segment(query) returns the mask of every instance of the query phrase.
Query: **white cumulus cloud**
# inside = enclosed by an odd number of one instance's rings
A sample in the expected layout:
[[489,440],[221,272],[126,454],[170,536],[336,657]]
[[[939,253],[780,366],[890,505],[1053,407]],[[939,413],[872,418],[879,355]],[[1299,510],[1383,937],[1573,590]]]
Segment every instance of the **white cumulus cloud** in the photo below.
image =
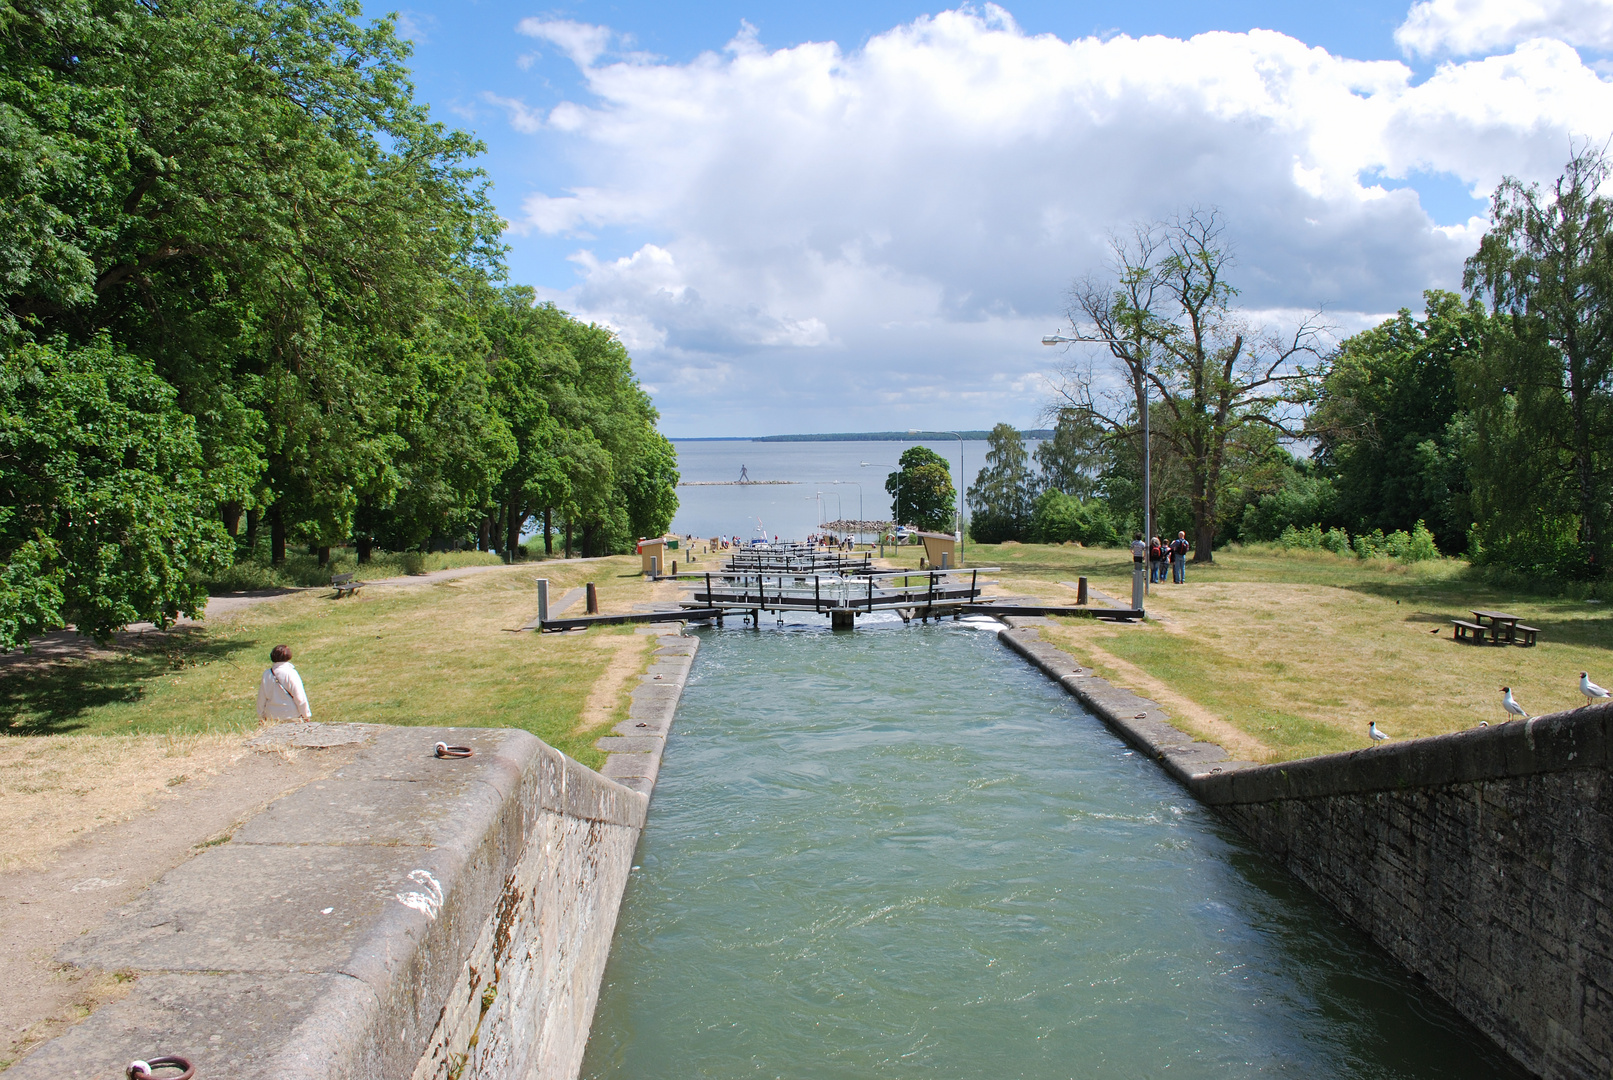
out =
[[[1564,43],[1535,39],[1503,55],[1444,65],[1420,84],[1403,63],[1346,59],[1272,31],[1074,41],[1024,33],[1003,9],[990,5],[919,18],[846,51],[830,41],[769,50],[746,28],[724,49],[681,64],[637,57],[602,63],[611,31],[576,24],[534,23],[570,51],[591,93],[548,110],[541,135],[575,163],[571,187],[529,193],[517,229],[578,240],[578,285],[552,296],[569,309],[619,328],[634,351],[672,431],[890,427],[1034,420],[1039,378],[1058,358],[1036,341],[1055,326],[1071,278],[1101,268],[1108,231],[1196,206],[1217,206],[1228,220],[1243,303],[1267,311],[1327,308],[1346,330],[1420,299],[1423,288],[1459,286],[1461,265],[1483,228],[1482,218],[1433,221],[1406,182],[1434,175],[1483,196],[1506,174],[1545,179],[1559,171],[1572,138],[1604,139],[1613,123],[1613,90]],[[597,256],[598,236],[612,230],[629,245]],[[735,372],[760,375],[735,397]]]
[[1405,21],[1395,32],[1395,40],[1408,54],[1472,56],[1537,38],[1550,38],[1600,51],[1613,49],[1613,0],[1420,0],[1411,7]]

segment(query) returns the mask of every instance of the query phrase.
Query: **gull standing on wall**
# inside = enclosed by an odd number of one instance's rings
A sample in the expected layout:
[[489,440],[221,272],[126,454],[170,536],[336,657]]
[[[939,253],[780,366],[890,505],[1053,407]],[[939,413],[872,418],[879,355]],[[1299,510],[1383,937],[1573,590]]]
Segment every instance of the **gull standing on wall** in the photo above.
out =
[[1507,713],[1527,720],[1530,716],[1525,710],[1514,698],[1510,687],[1502,687],[1504,695],[1502,704]]
[[1390,736],[1376,727],[1375,720],[1369,723],[1369,732],[1370,736],[1374,742],[1380,742],[1389,740]]
[[1579,687],[1580,691],[1586,698],[1587,707],[1598,699],[1605,699],[1609,697],[1609,691],[1590,681],[1586,672],[1582,671],[1580,675]]

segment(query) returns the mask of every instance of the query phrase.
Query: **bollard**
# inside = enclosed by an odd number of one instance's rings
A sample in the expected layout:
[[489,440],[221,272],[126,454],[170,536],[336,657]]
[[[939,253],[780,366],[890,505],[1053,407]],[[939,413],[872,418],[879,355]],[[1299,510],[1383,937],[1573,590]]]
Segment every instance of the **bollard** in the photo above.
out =
[[670,564],[670,575],[675,578],[677,574],[677,563],[674,559]]
[[1088,592],[1088,582],[1085,576],[1078,577],[1077,599],[1076,601],[1077,605],[1085,605],[1089,603]]
[[1132,585],[1132,609],[1140,611],[1144,609],[1144,596],[1146,577],[1146,559],[1141,557],[1134,557],[1134,567]]
[[650,556],[650,576],[653,580],[659,577],[660,573],[660,563],[659,556]]
[[586,614],[591,615],[595,615],[599,612],[597,591],[595,583],[590,582],[586,584]]
[[549,580],[544,578],[536,578],[538,589],[538,623],[540,627],[548,621],[548,604]]
[[950,553],[943,552],[941,556],[941,570],[945,571],[949,569]]

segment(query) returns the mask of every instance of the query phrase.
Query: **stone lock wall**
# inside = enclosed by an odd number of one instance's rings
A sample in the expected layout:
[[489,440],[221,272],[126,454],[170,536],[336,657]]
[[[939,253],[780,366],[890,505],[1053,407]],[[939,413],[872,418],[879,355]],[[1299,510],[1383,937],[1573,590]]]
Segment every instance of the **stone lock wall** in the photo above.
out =
[[1512,724],[1212,779],[1201,784],[1201,797],[1355,922],[1528,1068],[1547,1078],[1605,1078],[1613,1074],[1613,790],[1606,755],[1609,707]]
[[1158,704],[1102,680],[1041,638],[1032,620],[1009,619],[1000,639],[1064,687],[1127,742],[1144,753],[1332,904],[1531,1071],[1550,1080],[1604,1080],[1613,1075],[1613,785],[1613,704],[1277,765],[1232,760],[1223,748],[1181,733]]

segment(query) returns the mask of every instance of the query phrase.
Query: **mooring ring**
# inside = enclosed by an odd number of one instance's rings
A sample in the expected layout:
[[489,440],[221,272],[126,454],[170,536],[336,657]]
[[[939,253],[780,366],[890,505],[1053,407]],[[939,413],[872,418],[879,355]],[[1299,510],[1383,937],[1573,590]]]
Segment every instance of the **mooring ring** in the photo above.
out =
[[470,746],[458,745],[450,745],[439,741],[435,746],[435,755],[439,758],[467,758],[473,755],[474,751]]
[[174,1055],[151,1058],[149,1061],[137,1060],[131,1061],[126,1070],[127,1080],[155,1080],[154,1071],[160,1069],[177,1069],[182,1071],[178,1076],[160,1078],[163,1080],[192,1080],[196,1071],[187,1059]]

